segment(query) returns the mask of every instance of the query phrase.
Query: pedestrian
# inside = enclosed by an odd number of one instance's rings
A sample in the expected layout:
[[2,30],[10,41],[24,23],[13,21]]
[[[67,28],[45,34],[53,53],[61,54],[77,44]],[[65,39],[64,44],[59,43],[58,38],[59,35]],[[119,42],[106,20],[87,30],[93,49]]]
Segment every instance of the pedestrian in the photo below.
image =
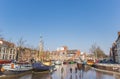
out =
[[72,79],[72,75],[71,73],[70,79]]
[[70,68],[70,72],[72,73],[72,68]]
[[75,73],[77,73],[77,67],[75,67]]
[[65,72],[64,71],[63,66],[61,69],[61,73]]

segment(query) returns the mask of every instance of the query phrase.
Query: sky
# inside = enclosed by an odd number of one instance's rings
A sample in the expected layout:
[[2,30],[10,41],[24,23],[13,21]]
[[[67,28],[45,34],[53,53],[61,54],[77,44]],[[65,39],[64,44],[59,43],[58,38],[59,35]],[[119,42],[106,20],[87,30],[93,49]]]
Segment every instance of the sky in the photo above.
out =
[[118,35],[117,34],[119,30],[120,32],[120,0],[0,0],[0,34],[7,40],[9,40],[15,43],[22,37],[26,41],[26,45],[32,46],[33,47],[37,47],[39,44],[41,35],[43,37],[44,45],[44,49],[47,50],[55,50],[59,47],[64,46],[68,46],[68,49],[77,49],[83,52],[89,52],[90,46],[96,43],[99,47],[100,46],[103,51],[108,54],[113,42],[117,39]]

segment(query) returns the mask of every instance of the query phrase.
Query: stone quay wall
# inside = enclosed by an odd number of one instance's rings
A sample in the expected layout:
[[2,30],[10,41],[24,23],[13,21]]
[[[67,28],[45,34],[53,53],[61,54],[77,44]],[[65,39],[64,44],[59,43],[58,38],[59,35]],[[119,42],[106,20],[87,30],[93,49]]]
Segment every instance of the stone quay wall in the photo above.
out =
[[120,74],[120,64],[104,64],[98,63],[94,65],[95,68],[103,70],[111,71],[115,72],[119,72]]

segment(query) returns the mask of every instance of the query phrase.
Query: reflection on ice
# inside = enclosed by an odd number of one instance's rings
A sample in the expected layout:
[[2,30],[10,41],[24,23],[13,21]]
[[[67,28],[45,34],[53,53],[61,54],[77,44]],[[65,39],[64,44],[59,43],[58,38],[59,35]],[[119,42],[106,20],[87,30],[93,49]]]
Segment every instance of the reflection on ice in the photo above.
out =
[[[98,71],[97,71],[93,69],[91,69],[91,67],[86,66],[82,69],[76,70],[76,65],[75,64],[73,65],[68,65],[56,66],[57,69],[58,70],[52,73],[30,73],[23,76],[19,76],[15,75],[15,77],[9,77],[9,79],[119,79],[120,77],[120,75],[114,75],[116,74],[112,75],[114,74],[105,73]],[[8,79],[8,77],[4,78],[0,78],[1,79]],[[71,67],[72,71],[71,73],[70,69]]]

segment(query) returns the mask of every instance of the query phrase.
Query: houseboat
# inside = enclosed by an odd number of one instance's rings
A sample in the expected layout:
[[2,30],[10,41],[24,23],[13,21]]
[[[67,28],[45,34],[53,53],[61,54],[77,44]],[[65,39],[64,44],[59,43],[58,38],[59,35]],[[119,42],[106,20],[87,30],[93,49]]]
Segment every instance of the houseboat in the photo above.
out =
[[7,64],[3,64],[1,70],[4,74],[15,74],[23,72],[30,71],[33,69],[32,64],[28,63],[11,63]]

